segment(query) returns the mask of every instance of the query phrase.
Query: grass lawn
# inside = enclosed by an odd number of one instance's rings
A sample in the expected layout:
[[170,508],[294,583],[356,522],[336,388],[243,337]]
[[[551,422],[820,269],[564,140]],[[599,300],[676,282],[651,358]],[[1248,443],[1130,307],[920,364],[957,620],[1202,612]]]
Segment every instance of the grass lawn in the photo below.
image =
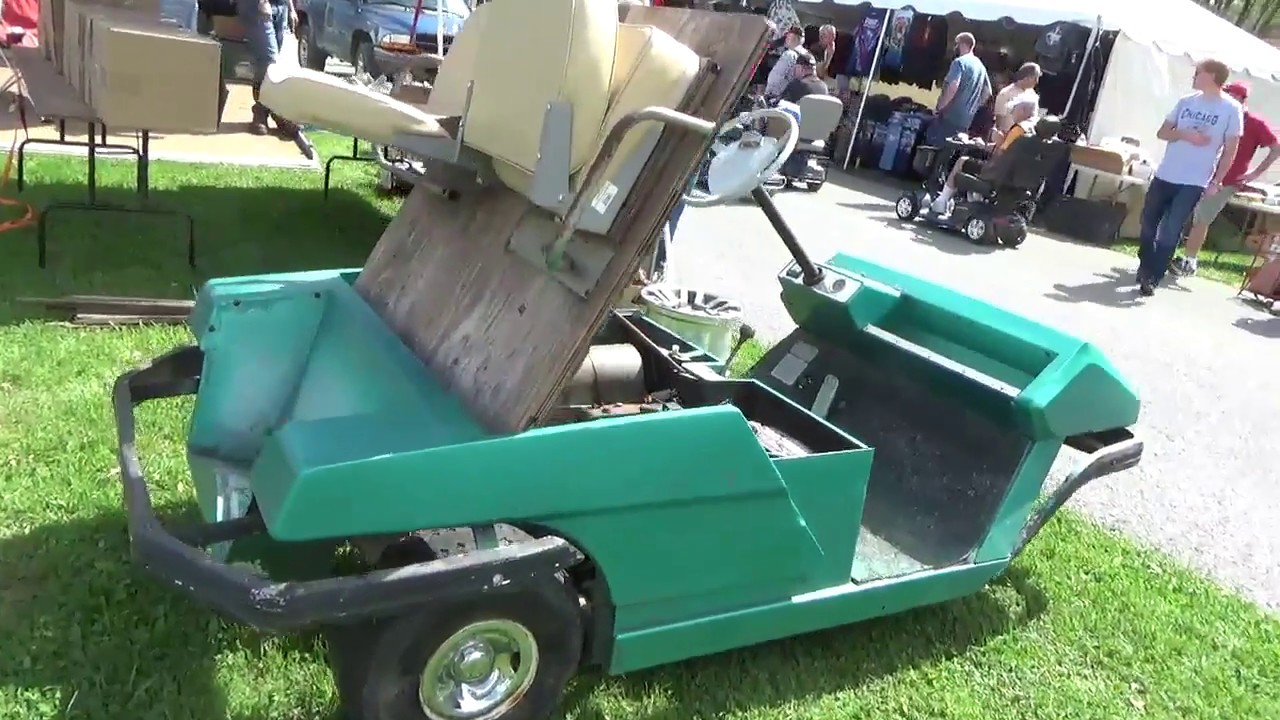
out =
[[[1208,247],[1200,251],[1197,276],[1238,287],[1242,283],[1246,271],[1253,257],[1251,253],[1231,251],[1219,251]],[[1138,256],[1138,241],[1131,239],[1123,239],[1111,248],[1116,251],[1134,257]]]
[[[124,369],[187,340],[182,328],[80,330],[22,317],[13,297],[91,292],[187,297],[201,279],[188,271],[175,223],[167,219],[71,214],[53,217],[49,270],[36,268],[33,231],[0,235],[0,490],[0,719],[17,720],[68,718],[199,720],[318,720],[333,717],[333,696],[320,646],[311,638],[269,638],[225,623],[130,566],[117,474],[108,385]],[[568,701],[568,717],[586,720],[1014,719],[1111,720],[1130,718],[1261,720],[1280,717],[1280,623],[1164,560],[1069,516],[1052,525],[1007,578],[978,596],[898,616],[615,679],[579,682]],[[153,174],[156,197],[195,214],[203,273],[214,275],[358,265],[396,205],[371,197],[368,169],[340,164],[331,201],[322,203],[318,173],[156,164]],[[171,513],[190,508],[182,444],[188,402],[146,406],[140,414],[141,450],[160,507]],[[76,197],[77,160],[35,155],[29,171],[32,198]],[[104,175],[113,186],[127,183],[131,168],[111,165]],[[342,142],[322,137],[322,150],[341,150]]]

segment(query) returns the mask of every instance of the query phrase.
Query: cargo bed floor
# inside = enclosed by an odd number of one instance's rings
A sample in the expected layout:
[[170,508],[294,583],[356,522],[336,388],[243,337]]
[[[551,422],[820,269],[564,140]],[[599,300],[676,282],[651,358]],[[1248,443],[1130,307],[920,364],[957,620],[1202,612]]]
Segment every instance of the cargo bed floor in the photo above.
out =
[[861,528],[854,560],[851,571],[851,580],[856,583],[863,583],[909,575],[931,568],[928,565],[912,557],[905,552],[865,528]]

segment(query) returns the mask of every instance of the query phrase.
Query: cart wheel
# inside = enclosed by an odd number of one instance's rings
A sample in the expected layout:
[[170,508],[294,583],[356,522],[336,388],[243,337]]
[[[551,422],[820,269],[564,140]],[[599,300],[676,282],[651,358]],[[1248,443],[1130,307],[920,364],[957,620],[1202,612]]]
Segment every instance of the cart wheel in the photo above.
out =
[[912,220],[917,216],[920,210],[920,201],[915,193],[905,193],[899,197],[895,205],[895,213],[897,218],[901,220]]
[[548,581],[541,585],[439,603],[396,618],[329,629],[326,633],[335,680],[342,705],[351,720],[545,720],[559,704],[565,687],[578,668],[584,638],[577,595],[559,581]]
[[985,217],[977,216],[970,217],[963,227],[963,232],[967,239],[978,244],[987,244],[990,231],[990,224]]
[[1017,229],[1002,241],[1005,246],[1012,248],[1017,248],[1027,239],[1028,233],[1027,228],[1023,227]]

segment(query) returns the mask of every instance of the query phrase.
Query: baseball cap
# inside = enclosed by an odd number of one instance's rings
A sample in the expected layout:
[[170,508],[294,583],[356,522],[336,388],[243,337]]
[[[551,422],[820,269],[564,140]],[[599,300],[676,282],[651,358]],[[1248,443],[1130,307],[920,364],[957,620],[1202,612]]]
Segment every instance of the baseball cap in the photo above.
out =
[[1236,81],[1225,84],[1223,87],[1224,92],[1240,101],[1247,100],[1249,93],[1249,86],[1242,82]]
[[799,51],[796,62],[797,65],[812,67],[816,66],[816,59],[812,54],[806,51]]

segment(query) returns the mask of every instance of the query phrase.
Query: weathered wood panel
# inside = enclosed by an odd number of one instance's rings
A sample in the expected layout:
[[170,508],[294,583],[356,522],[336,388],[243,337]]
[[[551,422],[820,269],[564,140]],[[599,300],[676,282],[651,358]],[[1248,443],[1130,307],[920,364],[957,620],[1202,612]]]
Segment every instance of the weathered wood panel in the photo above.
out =
[[[614,299],[633,276],[645,250],[651,246],[708,141],[687,131],[667,130],[615,222],[613,237],[619,248],[594,291],[585,300],[530,263],[507,251],[507,242],[526,213],[537,212],[522,196],[500,187],[450,200],[424,188],[415,189],[373,250],[355,287],[428,367],[467,403],[480,421],[496,432],[516,432],[536,423],[558,395],[561,386],[583,360]],[[718,71],[681,110],[710,121],[723,117],[746,87],[763,43],[767,25],[761,16],[631,6],[624,21],[659,27],[713,62]]]

